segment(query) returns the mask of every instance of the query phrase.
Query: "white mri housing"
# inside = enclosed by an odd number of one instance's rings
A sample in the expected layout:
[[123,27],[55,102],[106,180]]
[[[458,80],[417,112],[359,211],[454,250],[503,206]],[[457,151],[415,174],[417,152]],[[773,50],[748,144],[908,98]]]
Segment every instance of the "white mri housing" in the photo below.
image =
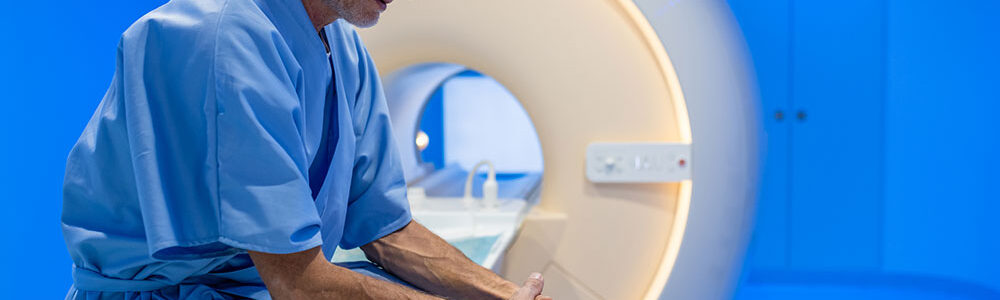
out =
[[[501,274],[512,280],[522,280],[530,271],[541,270],[546,277],[546,293],[562,299],[729,299],[736,284],[749,237],[756,193],[759,129],[756,93],[744,41],[724,0],[589,0],[535,1],[419,0],[394,2],[376,27],[360,31],[384,79],[395,128],[408,128],[399,132],[401,145],[410,145],[426,98],[447,78],[468,68],[495,78],[512,92],[527,111],[537,129],[545,162],[540,203],[526,220],[519,235],[502,262]],[[601,184],[589,182],[584,175],[585,147],[595,142],[671,142],[691,144],[691,180],[674,183],[638,184]],[[404,146],[401,150],[408,179],[417,175],[417,153]],[[426,63],[446,63],[433,68],[413,68]]]

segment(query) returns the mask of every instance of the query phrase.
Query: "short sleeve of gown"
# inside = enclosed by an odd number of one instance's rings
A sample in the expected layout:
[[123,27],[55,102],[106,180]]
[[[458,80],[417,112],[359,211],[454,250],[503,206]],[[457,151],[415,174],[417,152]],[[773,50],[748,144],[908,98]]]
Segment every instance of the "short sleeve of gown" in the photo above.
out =
[[343,236],[339,247],[349,249],[364,245],[402,228],[411,221],[409,202],[406,197],[406,184],[402,170],[399,154],[395,144],[386,102],[379,76],[373,63],[356,32],[349,30],[344,36],[346,45],[355,45],[358,53],[358,65],[360,85],[354,109],[357,140],[355,161]]
[[[162,260],[189,260],[230,255],[245,250],[281,254],[303,251],[321,245],[319,216],[312,198],[306,175],[308,170],[306,152],[303,144],[302,113],[294,82],[297,75],[295,67],[285,64],[292,54],[265,34],[255,34],[253,28],[222,28],[209,46],[195,44],[173,45],[171,51],[148,50],[147,55],[158,55],[160,69],[143,72],[145,86],[136,87],[137,101],[131,101],[130,130],[142,215],[151,257]],[[210,48],[210,55],[183,56],[184,50]]]

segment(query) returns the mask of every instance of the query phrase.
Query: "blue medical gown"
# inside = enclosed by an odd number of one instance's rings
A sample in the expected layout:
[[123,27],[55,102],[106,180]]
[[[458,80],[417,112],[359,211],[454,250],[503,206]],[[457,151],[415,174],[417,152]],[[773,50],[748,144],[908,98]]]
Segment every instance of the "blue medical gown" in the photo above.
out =
[[[65,180],[62,228],[74,265],[74,284],[68,299],[270,298],[245,250],[273,253],[293,253],[321,246],[326,256],[331,258],[336,247],[355,248],[397,230],[411,221],[404,183],[378,74],[356,31],[341,20],[324,28],[332,52],[332,63],[300,0],[173,0],[140,19],[123,34],[118,50],[116,71],[112,84],[68,158]],[[337,107],[330,129],[340,133],[328,172],[315,199],[310,188],[309,170],[323,136],[324,107],[328,96]]]

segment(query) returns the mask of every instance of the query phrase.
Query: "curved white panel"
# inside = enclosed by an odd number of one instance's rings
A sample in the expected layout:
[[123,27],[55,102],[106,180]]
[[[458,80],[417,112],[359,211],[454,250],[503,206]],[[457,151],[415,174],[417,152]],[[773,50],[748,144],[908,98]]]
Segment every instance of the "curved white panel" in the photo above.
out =
[[[464,65],[489,75],[509,89],[523,105],[537,128],[546,161],[540,207],[529,217],[503,265],[506,277],[519,281],[531,271],[542,270],[547,279],[546,292],[562,299],[629,299],[662,297],[672,299],[728,299],[749,234],[749,215],[753,207],[757,159],[755,105],[739,37],[723,1],[639,1],[642,12],[628,0],[499,1],[423,0],[394,2],[377,27],[361,31],[382,74],[389,74],[425,62],[446,62]],[[662,142],[691,143],[692,180],[681,183],[631,184],[598,184],[587,181],[585,174],[586,145],[597,142]],[[441,81],[415,89],[413,97],[390,91],[387,97],[410,97],[420,108],[393,118],[415,130],[424,101]],[[412,147],[413,141],[405,140],[399,144]],[[435,73],[443,80],[448,72]],[[396,85],[390,77],[386,86]]]

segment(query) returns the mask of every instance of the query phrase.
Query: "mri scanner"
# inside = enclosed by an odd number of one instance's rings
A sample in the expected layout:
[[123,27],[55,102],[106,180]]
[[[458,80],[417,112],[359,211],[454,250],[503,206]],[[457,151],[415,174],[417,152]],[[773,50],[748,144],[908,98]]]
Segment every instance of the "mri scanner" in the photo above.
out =
[[[465,70],[475,70],[492,77],[506,87],[520,102],[536,127],[544,158],[544,175],[540,185],[539,202],[526,216],[494,270],[517,283],[533,271],[541,271],[546,279],[545,293],[560,299],[722,299],[732,297],[750,233],[758,165],[758,126],[755,94],[742,38],[724,0],[569,0],[557,1],[407,0],[393,2],[376,27],[359,30],[382,74],[399,145],[412,145],[421,112],[428,96],[446,80]],[[670,145],[690,155],[681,163],[689,169],[681,180],[619,181],[596,180],[585,175],[594,163],[588,152],[596,145],[628,150],[637,143]],[[421,176],[416,149],[401,147],[403,163],[409,180]]]

